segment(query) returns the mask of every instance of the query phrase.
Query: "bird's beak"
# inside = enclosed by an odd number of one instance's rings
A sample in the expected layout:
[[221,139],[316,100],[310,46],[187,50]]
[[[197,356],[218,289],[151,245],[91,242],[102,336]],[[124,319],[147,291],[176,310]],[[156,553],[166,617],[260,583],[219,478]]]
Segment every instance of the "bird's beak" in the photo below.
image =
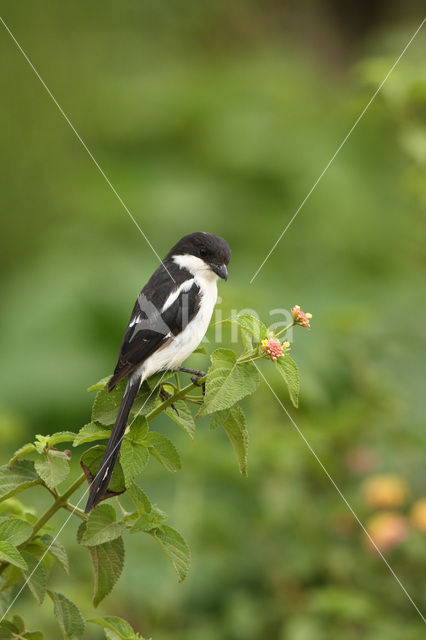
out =
[[228,272],[227,267],[225,264],[219,265],[212,263],[211,262],[210,266],[213,272],[226,281],[228,276]]

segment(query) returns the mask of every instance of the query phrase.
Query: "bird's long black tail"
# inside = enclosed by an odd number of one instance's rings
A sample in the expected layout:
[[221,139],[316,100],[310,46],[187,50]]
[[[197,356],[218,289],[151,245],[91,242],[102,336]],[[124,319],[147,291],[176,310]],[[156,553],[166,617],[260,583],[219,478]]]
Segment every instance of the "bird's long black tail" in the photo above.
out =
[[115,465],[119,455],[122,439],[124,434],[131,409],[141,384],[141,377],[133,377],[128,381],[117,417],[109,439],[98,471],[90,486],[89,497],[85,509],[86,514],[93,508],[94,508],[106,493],[113,471]]

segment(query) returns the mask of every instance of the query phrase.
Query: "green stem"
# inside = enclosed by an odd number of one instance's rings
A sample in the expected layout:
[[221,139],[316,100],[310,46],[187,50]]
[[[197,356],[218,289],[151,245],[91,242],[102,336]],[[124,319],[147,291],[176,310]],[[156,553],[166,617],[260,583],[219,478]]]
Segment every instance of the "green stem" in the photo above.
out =
[[147,414],[145,417],[148,422],[155,418],[158,415],[178,400],[183,399],[187,393],[197,388],[205,381],[206,377],[204,377],[199,379],[199,384],[192,383],[181,389],[169,398],[164,401],[157,407]]
[[87,516],[83,510],[74,505],[70,503],[68,503],[64,506],[64,510],[65,509],[78,517],[82,520],[85,521],[87,520]]
[[276,334],[275,335],[276,339],[277,338],[284,333],[294,326],[295,326],[296,323],[293,321],[290,325],[286,326],[286,327]]
[[51,507],[36,521],[33,527],[33,532],[30,538],[27,542],[31,541],[37,533],[50,519],[59,509],[63,508],[67,509],[68,505],[68,498],[82,485],[85,480],[85,476],[83,472],[72,484],[64,494],[58,495]]

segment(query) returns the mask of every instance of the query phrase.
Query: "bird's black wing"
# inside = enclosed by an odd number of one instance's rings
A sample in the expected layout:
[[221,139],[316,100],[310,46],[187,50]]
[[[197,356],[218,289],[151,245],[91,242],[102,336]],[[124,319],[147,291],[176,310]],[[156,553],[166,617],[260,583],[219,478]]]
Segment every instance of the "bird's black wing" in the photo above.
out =
[[[198,285],[194,283],[187,289],[181,292],[174,302],[162,313],[162,309],[169,295],[187,281],[192,279],[192,275],[186,270],[178,267],[172,263],[168,268],[168,272],[162,264],[153,275],[138,297],[133,309],[130,320],[122,341],[117,364],[107,389],[112,390],[117,383],[124,377],[130,374],[158,349],[163,348],[181,332],[198,311],[200,302],[200,291]],[[169,273],[174,277],[174,283],[169,274]]]

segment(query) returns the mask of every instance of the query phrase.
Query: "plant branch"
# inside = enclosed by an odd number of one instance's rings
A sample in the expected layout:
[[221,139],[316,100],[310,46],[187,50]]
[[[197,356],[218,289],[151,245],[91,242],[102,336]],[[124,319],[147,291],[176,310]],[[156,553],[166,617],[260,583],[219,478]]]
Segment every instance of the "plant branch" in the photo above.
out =
[[292,323],[287,326],[275,335],[276,339],[278,337],[287,331],[294,326],[295,326],[296,323],[293,321]]
[[72,484],[66,492],[61,495],[58,494],[54,502],[51,506],[35,523],[33,527],[33,532],[30,538],[27,542],[31,541],[37,533],[50,519],[59,509],[63,508],[67,509],[69,505],[68,502],[68,498],[82,485],[85,480],[85,476],[83,472]]
[[178,400],[183,399],[191,391],[198,388],[205,381],[206,377],[205,375],[204,377],[199,379],[197,384],[192,383],[182,388],[174,394],[165,400],[157,407],[147,414],[145,417],[148,422],[153,419]]

